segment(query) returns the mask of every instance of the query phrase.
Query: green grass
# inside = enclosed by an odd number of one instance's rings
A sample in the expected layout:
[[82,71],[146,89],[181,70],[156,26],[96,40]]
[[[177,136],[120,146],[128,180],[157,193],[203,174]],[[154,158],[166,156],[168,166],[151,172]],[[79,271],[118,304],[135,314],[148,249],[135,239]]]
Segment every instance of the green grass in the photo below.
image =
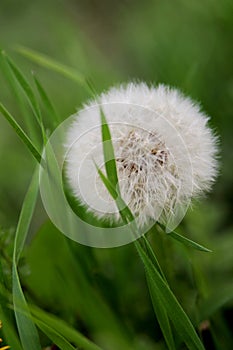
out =
[[[211,349],[210,339],[215,349],[226,350],[233,348],[233,338],[230,325],[233,307],[232,270],[233,265],[232,212],[232,83],[232,6],[229,1],[199,1],[187,3],[182,1],[144,2],[103,2],[95,6],[88,2],[42,2],[30,4],[25,0],[23,7],[15,2],[2,1],[0,7],[1,24],[0,43],[5,52],[0,59],[0,157],[1,161],[0,190],[1,207],[0,212],[0,318],[3,323],[0,336],[13,350],[40,349],[56,344],[60,349],[113,350],[127,350],[204,349]],[[82,246],[67,239],[48,219],[37,197],[37,174],[33,174],[36,163],[40,163],[42,150],[49,136],[60,123],[90,98],[111,85],[133,79],[140,79],[157,84],[161,82],[176,86],[203,103],[203,109],[212,116],[211,123],[221,135],[222,161],[221,175],[211,196],[194,205],[175,232],[165,233],[164,227],[156,226],[136,242],[123,247],[108,249],[99,249]],[[106,171],[98,173],[111,194],[117,201],[123,221],[131,224],[133,217],[120,196],[110,131],[103,111],[99,111],[103,127],[103,150],[106,162]],[[137,229],[132,223],[130,228]]]

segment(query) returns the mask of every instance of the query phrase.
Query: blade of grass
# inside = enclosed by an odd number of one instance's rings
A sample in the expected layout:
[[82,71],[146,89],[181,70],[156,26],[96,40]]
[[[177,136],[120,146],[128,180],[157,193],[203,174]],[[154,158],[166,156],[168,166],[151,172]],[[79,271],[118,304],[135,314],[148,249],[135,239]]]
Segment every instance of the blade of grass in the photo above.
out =
[[[35,321],[38,325],[43,323],[43,325],[49,329],[54,332],[55,331],[61,336],[70,342],[74,343],[77,346],[85,350],[101,350],[101,348],[92,342],[75,329],[71,327],[65,322],[57,317],[46,312],[34,306],[31,306],[30,309],[31,312]],[[46,331],[45,329],[45,332],[47,335]]]
[[21,46],[17,46],[16,51],[23,55],[23,56],[40,65],[47,68],[57,72],[70,79],[78,83],[84,87],[92,96],[95,96],[96,94],[95,90],[92,83],[91,83],[89,79],[86,79],[84,75],[76,70],[58,62],[55,60],[43,54],[39,53],[35,51]]
[[118,184],[118,180],[117,171],[114,152],[113,143],[112,145],[110,130],[103,110],[100,106],[101,122],[102,139],[103,145],[103,150],[105,165],[106,173],[109,180],[112,185],[116,188],[119,193],[120,190]]
[[[135,222],[134,217],[131,211],[124,201],[121,197],[120,193],[120,189],[118,183],[118,177],[116,163],[115,159],[114,150],[111,138],[111,133],[107,121],[106,117],[102,108],[100,106],[101,121],[101,125],[103,148],[104,154],[105,166],[107,178],[100,169],[96,166],[98,173],[101,179],[105,185],[111,195],[116,202],[118,208],[122,218],[123,222],[127,223],[130,222]],[[153,251],[149,243],[144,235],[140,241],[142,245],[142,239],[145,246],[145,248],[150,255],[153,262],[160,272],[164,279],[166,279],[160,267]],[[137,230],[136,224],[133,229]]]
[[178,302],[176,298],[168,286],[164,281],[159,273],[152,263],[148,256],[140,246],[141,245],[137,245],[138,251],[150,278],[152,283],[153,291],[161,301],[166,309],[169,317],[178,333],[186,345],[188,349],[193,350],[204,350],[203,344],[201,342],[191,322],[186,314]]
[[[159,323],[165,339],[170,350],[174,350],[175,346],[171,329],[167,312],[164,307],[157,295],[153,290],[151,277],[146,270],[147,279],[150,292],[154,309]],[[110,181],[109,181],[101,171],[101,170],[97,168],[99,175],[109,192],[116,201],[119,211],[123,220],[126,224],[132,222],[133,215],[130,210],[125,203],[117,193]],[[150,255],[155,263],[155,265],[161,275],[165,278],[156,258],[153,252],[153,255],[150,248]],[[138,244],[141,250],[142,248],[143,250],[141,241],[139,238],[139,242],[136,242],[136,248],[139,249]],[[143,238],[148,249],[149,243],[144,236]],[[122,210],[121,208],[125,208]]]
[[[132,229],[138,230],[135,223],[134,217],[130,210],[120,195],[120,190],[118,184],[118,178],[116,165],[113,145],[111,139],[111,135],[109,127],[105,116],[102,108],[100,108],[102,131],[102,137],[105,166],[106,172],[108,177],[105,176],[97,166],[98,173],[101,179],[107,188],[109,192],[113,198],[115,200],[121,216],[124,223],[133,223]],[[167,312],[157,296],[153,291],[152,282],[150,277],[146,272],[149,289],[152,299],[153,306],[159,323],[169,350],[174,350],[175,346],[173,337]],[[163,278],[165,279],[164,275],[154,254],[147,239],[144,236],[143,239],[140,239],[138,243],[141,249],[147,249],[154,264]]]
[[[102,181],[112,197],[116,202],[118,209],[122,219],[125,224],[132,223],[134,220],[133,214],[131,212],[129,208],[124,201],[116,191],[109,180],[108,179],[103,173],[96,165],[97,170],[100,177]],[[154,264],[157,268],[164,280],[166,281],[166,279],[161,268],[155,255],[146,237],[143,235],[139,240],[140,243],[144,249],[145,250],[146,250]],[[134,223],[134,227],[137,231],[137,228],[135,224]]]
[[9,59],[5,53],[3,53],[8,64],[14,76],[18,83],[21,87],[25,94],[31,107],[33,112],[40,127],[44,141],[46,141],[46,136],[43,124],[41,113],[38,102],[30,85],[22,73],[19,69],[13,62],[13,61]]
[[[167,232],[166,234],[170,237],[176,240],[186,246],[189,247],[193,248],[200,251],[208,252],[212,252],[212,251],[205,247],[183,236],[174,231],[170,231],[172,232]],[[163,230],[165,232],[165,226],[159,223],[157,223]]]
[[[13,256],[12,277],[12,284],[13,304],[15,312],[15,316],[18,329],[22,345],[24,350],[41,350],[39,338],[37,330],[34,324],[31,319],[27,303],[22,290],[17,269],[17,265],[24,245],[30,224],[36,202],[37,198],[38,190],[38,166],[33,176],[33,177],[27,193],[24,200],[15,236]],[[26,314],[16,310],[22,307]]]
[[42,159],[40,154],[32,142],[20,126],[15,119],[7,110],[2,104],[1,102],[0,105],[0,111],[1,113],[13,128],[18,135],[37,161],[39,163],[41,162],[41,158]]
[[40,143],[38,132],[35,127],[34,123],[32,121],[31,115],[28,110],[27,106],[25,104],[24,96],[22,96],[21,89],[19,85],[15,79],[14,75],[11,70],[5,56],[1,50],[0,59],[1,65],[1,69],[4,74],[9,85],[16,99],[17,103],[19,106],[21,114],[24,120],[29,134],[34,141],[35,142],[39,145]]
[[37,320],[34,317],[33,319],[34,321],[37,325],[42,331],[43,333],[47,335],[50,340],[52,340],[55,345],[61,350],[75,350],[75,347],[71,344],[61,335],[55,330],[46,325],[44,322]]
[[16,66],[13,62],[13,61],[9,59],[9,58],[4,51],[1,53],[5,59],[9,66],[16,80],[19,84],[27,97],[29,102],[31,105],[33,111],[38,122],[39,124],[41,121],[41,115],[40,111],[39,106],[36,99],[34,94],[29,84],[26,79],[23,75],[21,71]]
[[200,251],[207,252],[212,252],[211,250],[189,239],[181,235],[174,231],[171,232],[167,235],[174,239],[186,246],[189,247],[193,248]]
[[160,266],[156,256],[150,244],[145,235],[143,235],[139,241],[140,243],[140,240],[143,240],[144,245],[144,249],[150,258],[152,262],[157,269],[164,280],[166,282],[167,282],[166,278]]
[[133,222],[133,218],[132,214],[124,201],[120,196],[110,181],[97,166],[96,166],[98,174],[111,195],[116,202],[116,203],[122,219],[125,224],[126,224],[129,222]]
[[174,350],[176,349],[172,332],[170,322],[167,311],[164,307],[164,306],[157,294],[157,293],[154,292],[153,286],[153,282],[151,279],[150,275],[146,272],[146,276],[150,294],[154,310],[161,329],[165,340],[169,350]]
[[34,80],[38,91],[42,101],[43,102],[46,109],[51,120],[53,126],[56,127],[59,123],[60,122],[57,114],[47,94],[45,90],[42,86],[38,79],[38,77],[37,79],[34,73],[33,74]]

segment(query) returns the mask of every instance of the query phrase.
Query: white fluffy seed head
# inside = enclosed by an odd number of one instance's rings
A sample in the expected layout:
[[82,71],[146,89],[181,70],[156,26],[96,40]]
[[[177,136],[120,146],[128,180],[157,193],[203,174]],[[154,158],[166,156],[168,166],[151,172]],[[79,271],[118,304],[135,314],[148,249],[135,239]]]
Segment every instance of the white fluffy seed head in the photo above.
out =
[[161,85],[155,88],[142,83],[138,84],[130,83],[110,90],[99,97],[98,102],[94,101],[89,102],[82,111],[78,112],[72,125],[68,131],[66,143],[67,150],[66,167],[66,175],[71,188],[76,198],[99,218],[111,217],[113,219],[120,219],[115,203],[97,174],[95,163],[104,171],[103,147],[102,142],[99,103],[102,106],[111,131],[114,149],[121,195],[135,216],[140,227],[157,220],[164,223],[176,216],[180,209],[188,206],[191,199],[209,190],[216,177],[217,171],[217,164],[216,157],[217,153],[216,138],[207,124],[209,118],[201,111],[199,106],[190,99],[185,97],[177,90]]

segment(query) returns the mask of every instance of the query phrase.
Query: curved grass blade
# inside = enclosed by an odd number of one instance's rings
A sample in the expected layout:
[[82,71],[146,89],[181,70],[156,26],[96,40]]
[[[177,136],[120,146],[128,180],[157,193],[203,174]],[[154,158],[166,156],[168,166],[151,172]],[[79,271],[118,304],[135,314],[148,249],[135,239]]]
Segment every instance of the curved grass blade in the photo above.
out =
[[141,247],[136,242],[138,250],[147,272],[151,281],[152,286],[154,291],[159,299],[166,309],[169,317],[178,333],[186,345],[188,349],[193,350],[204,350],[204,347],[195,330],[191,322],[186,314],[178,302],[176,298],[168,286],[164,281],[159,273],[150,260],[147,255]]
[[145,235],[143,235],[140,241],[140,238],[139,240],[139,244],[141,240],[142,240],[144,244],[144,250],[147,254],[148,256],[151,260],[153,264],[157,269],[164,280],[167,284],[167,282],[166,278],[163,272],[161,267],[160,266],[155,254],[150,244]]
[[[53,315],[50,314],[34,306],[30,306],[30,310],[36,323],[38,323],[36,322],[42,323],[49,329],[54,332],[55,331],[61,336],[70,342],[74,343],[77,346],[83,349],[84,350],[101,350],[101,348],[92,342],[75,329],[70,327],[67,323]],[[45,329],[44,333],[45,332],[47,334]]]
[[[154,309],[159,323],[165,339],[167,343],[169,350],[174,350],[175,346],[168,316],[168,312],[165,308],[163,304],[154,291],[152,282],[151,277],[146,270],[147,279],[150,292]],[[134,218],[132,213],[123,200],[118,194],[109,180],[105,176],[101,171],[101,170],[97,168],[99,174],[101,179],[105,185],[109,192],[115,200],[122,218],[123,222],[127,224],[131,222]],[[153,260],[154,265],[158,270],[160,274],[164,277],[163,273],[154,254],[150,252],[150,256]],[[136,249],[140,252],[140,250],[144,250],[141,240],[135,242]],[[143,237],[144,243],[146,242],[147,250],[149,243],[144,236]],[[141,257],[141,254],[138,255]]]
[[2,71],[3,72],[8,83],[15,97],[16,102],[17,100],[17,105],[19,105],[20,111],[23,118],[25,122],[26,128],[27,129],[30,136],[37,144],[41,144],[40,143],[38,132],[35,127],[34,123],[32,123],[31,114],[25,104],[25,100],[23,95],[22,97],[21,88],[15,78],[3,52],[1,52],[0,56],[0,60]]
[[101,124],[102,138],[103,146],[103,150],[105,165],[106,173],[109,180],[112,185],[116,188],[117,192],[121,192],[120,191],[118,184],[118,180],[116,164],[113,145],[111,139],[111,135],[109,127],[103,110],[101,106],[100,105]]
[[[108,179],[103,173],[96,165],[97,170],[100,177],[102,181],[112,197],[116,202],[117,206],[123,222],[126,224],[130,223],[134,221],[134,217],[132,213],[129,208]],[[155,255],[146,237],[143,235],[139,241],[144,250],[146,251],[153,263],[156,267],[165,281],[166,281],[166,279]],[[137,230],[136,224],[134,224],[134,228]]]
[[71,68],[65,65],[60,63],[53,59],[43,54],[37,52],[33,50],[21,46],[17,46],[19,47],[16,47],[16,51],[32,61],[42,66],[57,72],[70,79],[82,85],[90,94],[95,96],[96,94],[95,90],[92,83],[90,83],[90,80],[85,78],[85,76],[81,73],[77,72],[74,68]]
[[71,344],[61,335],[55,330],[46,325],[44,322],[34,319],[34,321],[40,329],[41,329],[43,333],[47,335],[50,340],[52,340],[55,345],[59,347],[60,350],[75,350],[75,347]]
[[185,246],[193,248],[200,251],[207,252],[212,252],[211,250],[189,239],[179,234],[174,231],[171,232],[167,234],[174,239],[185,245]]
[[[23,204],[15,236],[13,256],[12,277],[12,285],[13,303],[16,321],[22,345],[24,350],[41,350],[39,338],[37,330],[34,324],[31,319],[27,303],[22,290],[17,269],[17,265],[25,242],[28,231],[33,213],[37,198],[38,190],[38,166],[34,174]],[[17,310],[22,308],[24,311],[23,313]]]
[[7,110],[2,104],[1,102],[0,105],[0,111],[1,113],[13,128],[18,135],[27,147],[37,161],[39,163],[40,163],[42,159],[40,154],[29,138],[20,126],[15,119]]
[[8,64],[14,76],[24,92],[26,96],[34,114],[42,132],[43,140],[46,141],[46,136],[43,124],[41,113],[38,102],[30,85],[20,70],[16,66],[9,58],[5,53],[3,53]]
[[[101,107],[100,108],[101,117],[102,133],[102,138],[104,155],[105,165],[107,176],[107,178],[103,173],[96,165],[97,170],[100,177],[110,194],[116,202],[118,208],[122,218],[123,222],[127,223],[131,222],[135,222],[135,219],[131,211],[124,201],[121,197],[120,193],[120,189],[118,183],[118,177],[115,158],[113,145],[112,143],[110,130],[107,122],[106,117]],[[166,279],[160,267],[153,251],[150,245],[145,236],[143,236],[141,241],[140,239],[140,244],[144,243],[144,247],[152,260],[154,264],[160,272],[163,278]],[[136,224],[133,229],[137,230]]]
[[158,296],[154,291],[153,286],[153,282],[151,279],[150,275],[146,272],[147,281],[151,298],[154,310],[157,317],[158,322],[162,331],[163,335],[169,350],[176,350],[175,344],[171,327],[170,322],[167,311],[164,306],[163,303]]
[[[125,224],[133,223],[132,229],[137,231],[137,227],[135,223],[134,217],[130,210],[120,195],[120,190],[118,184],[118,178],[115,158],[113,145],[111,139],[111,135],[109,127],[105,116],[103,111],[101,107],[100,108],[102,129],[102,137],[105,166],[107,177],[103,174],[101,170],[97,167],[98,174],[111,195],[115,201],[122,219]],[[168,346],[169,350],[174,350],[175,346],[173,337],[167,312],[160,300],[154,292],[152,282],[150,276],[146,272],[148,284],[151,296],[153,305],[155,312],[166,342]],[[149,243],[144,236],[143,239],[139,239],[138,243],[137,243],[140,247],[140,249],[146,249],[152,260],[154,264],[163,278],[165,278],[157,260],[151,248]]]
[[[181,235],[174,231],[169,232],[165,233],[172,238],[176,240],[186,246],[189,247],[193,248],[200,251],[208,252],[212,252],[211,250],[189,239]],[[162,228],[165,232],[165,226],[159,223],[156,223]]]
[[124,223],[132,222],[133,221],[133,217],[130,211],[124,201],[120,196],[110,181],[97,166],[96,166],[98,173],[102,181],[109,192],[110,194],[116,202],[119,212]]
[[49,116],[50,116],[53,126],[56,127],[59,123],[60,122],[57,114],[46,92],[39,81],[36,77],[34,73],[33,74],[34,80],[38,91],[42,101],[47,110]]
[[9,66],[15,78],[21,87],[25,94],[30,104],[34,114],[39,124],[40,126],[41,124],[41,114],[40,109],[35,96],[29,84],[26,79],[23,75],[21,71],[16,66],[10,58],[3,52],[2,54],[5,58],[5,59]]

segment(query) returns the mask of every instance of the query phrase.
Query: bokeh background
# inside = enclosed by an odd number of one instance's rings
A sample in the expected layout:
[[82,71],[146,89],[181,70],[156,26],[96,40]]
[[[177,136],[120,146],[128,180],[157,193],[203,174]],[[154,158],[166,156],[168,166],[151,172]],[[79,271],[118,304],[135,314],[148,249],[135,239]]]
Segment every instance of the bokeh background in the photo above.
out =
[[[232,113],[233,91],[233,3],[229,0],[117,0],[48,0],[32,1],[0,0],[0,48],[5,50],[32,83],[31,70],[37,74],[51,99],[61,121],[76,111],[89,96],[83,88],[73,81],[26,59],[15,50],[20,45],[39,51],[91,78],[99,92],[117,83],[134,80],[142,80],[152,84],[164,83],[178,88],[201,103],[204,111],[211,116],[210,124],[220,137],[220,160],[221,166],[218,180],[211,194],[195,205],[188,213],[181,226],[188,236],[210,247],[214,252],[208,256],[202,253],[185,253],[181,248],[159,237],[150,237],[169,277],[170,283],[186,309],[195,315],[194,299],[211,297],[212,312],[207,314],[213,339],[216,333],[215,348],[231,350],[233,346],[230,321],[233,315],[233,224],[232,220],[233,198],[232,164],[233,160],[233,117]],[[35,214],[21,275],[29,298],[42,307],[70,322],[92,338],[97,339],[100,344],[116,344],[113,334],[120,338],[117,324],[111,334],[111,327],[101,317],[101,307],[95,309],[96,303],[84,307],[89,301],[85,282],[89,284],[94,294],[100,296],[132,338],[137,339],[138,349],[163,349],[163,341],[153,313],[145,283],[143,270],[132,246],[102,251],[76,245],[78,266],[73,268],[63,244],[63,238],[49,222],[39,201]],[[15,228],[23,199],[36,162],[1,115],[0,117],[0,217],[1,239]],[[4,73],[0,69],[0,99],[21,123],[24,111],[19,106],[19,98],[12,89]],[[201,288],[197,290],[190,274],[190,260],[197,267]],[[161,252],[161,240],[168,247]],[[2,242],[0,251],[8,248]],[[125,349],[120,343],[114,347]],[[24,109],[29,113],[27,104]]]

